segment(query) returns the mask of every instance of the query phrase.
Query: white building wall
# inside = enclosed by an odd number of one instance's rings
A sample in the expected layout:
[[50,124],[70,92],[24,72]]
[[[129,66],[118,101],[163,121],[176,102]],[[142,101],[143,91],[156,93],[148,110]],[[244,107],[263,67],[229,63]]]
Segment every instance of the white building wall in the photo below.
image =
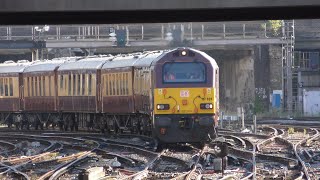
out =
[[307,116],[319,116],[320,118],[320,88],[312,89],[314,88],[310,89],[309,88],[307,89],[303,89],[303,105],[304,115]]

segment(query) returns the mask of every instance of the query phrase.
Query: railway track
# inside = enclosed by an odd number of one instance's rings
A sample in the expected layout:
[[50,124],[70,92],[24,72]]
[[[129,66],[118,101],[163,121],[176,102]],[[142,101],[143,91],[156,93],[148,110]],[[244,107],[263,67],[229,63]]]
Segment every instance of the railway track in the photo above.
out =
[[[188,144],[173,145],[157,151],[157,143],[152,138],[145,136],[125,134],[119,135],[108,135],[91,132],[45,132],[27,132],[7,131],[0,134],[0,179],[70,179],[88,176],[95,173],[106,179],[229,179],[252,179],[255,175],[256,179],[277,178],[296,179],[300,178],[309,179],[319,179],[320,156],[319,145],[320,136],[317,129],[282,126],[263,126],[258,129],[258,134],[244,133],[228,130],[219,130],[220,136],[225,137],[229,150],[228,158],[222,161],[226,165],[224,171],[214,170],[214,161],[218,158],[215,146],[211,143],[201,146],[195,146]],[[28,148],[35,150],[27,152]]]

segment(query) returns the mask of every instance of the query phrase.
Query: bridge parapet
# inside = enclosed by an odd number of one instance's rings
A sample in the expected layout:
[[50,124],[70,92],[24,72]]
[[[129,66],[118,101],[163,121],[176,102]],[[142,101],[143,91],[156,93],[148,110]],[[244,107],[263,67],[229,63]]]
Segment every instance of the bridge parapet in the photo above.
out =
[[203,23],[187,23],[147,24],[105,25],[50,25],[49,31],[45,32],[39,32],[35,31],[35,26],[0,26],[0,40],[46,40],[48,41],[53,40],[93,40],[91,39],[100,40],[110,40],[110,30],[114,29],[117,30],[122,29],[126,31],[127,40],[165,40],[169,38],[167,33],[172,33],[176,30],[181,30],[183,40],[208,39],[223,39],[256,38],[278,38],[282,35],[275,35],[272,30],[271,26],[265,21],[255,21],[253,22],[225,22]]

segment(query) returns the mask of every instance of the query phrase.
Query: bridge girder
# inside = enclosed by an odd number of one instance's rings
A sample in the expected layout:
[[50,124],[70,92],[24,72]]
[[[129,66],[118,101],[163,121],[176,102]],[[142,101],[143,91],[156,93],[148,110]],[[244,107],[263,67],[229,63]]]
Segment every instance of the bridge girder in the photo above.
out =
[[320,1],[316,0],[257,0],[223,0],[225,1],[217,0],[161,0],[101,0],[29,0],[26,4],[26,0],[2,0],[0,3],[0,23],[4,25],[9,24],[71,24],[96,23],[136,23],[169,22],[215,21],[242,20],[277,19],[284,19],[320,17],[318,12],[320,5]]

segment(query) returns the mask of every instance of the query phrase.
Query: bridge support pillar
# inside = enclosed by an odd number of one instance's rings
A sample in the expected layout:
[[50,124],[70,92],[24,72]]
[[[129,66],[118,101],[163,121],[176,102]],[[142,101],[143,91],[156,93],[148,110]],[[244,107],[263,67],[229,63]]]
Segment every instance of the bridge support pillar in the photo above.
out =
[[96,49],[90,49],[92,48],[88,49],[82,48],[81,49],[85,54],[87,56],[93,56],[96,51]]
[[39,49],[34,49],[30,50],[32,51],[32,61],[38,60],[39,58]]

